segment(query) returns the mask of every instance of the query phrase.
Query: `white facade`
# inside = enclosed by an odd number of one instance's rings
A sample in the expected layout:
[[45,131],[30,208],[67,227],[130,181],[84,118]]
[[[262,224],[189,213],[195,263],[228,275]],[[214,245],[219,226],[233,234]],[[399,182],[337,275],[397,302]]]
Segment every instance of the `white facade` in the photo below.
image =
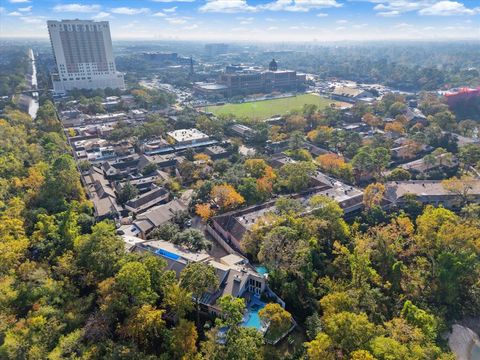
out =
[[47,24],[51,43],[57,68],[57,73],[52,75],[52,80],[55,93],[64,93],[75,88],[80,89],[116,88],[125,89],[123,74],[116,71],[109,25],[107,21],[98,22],[90,20],[63,20],[61,21],[48,21]]

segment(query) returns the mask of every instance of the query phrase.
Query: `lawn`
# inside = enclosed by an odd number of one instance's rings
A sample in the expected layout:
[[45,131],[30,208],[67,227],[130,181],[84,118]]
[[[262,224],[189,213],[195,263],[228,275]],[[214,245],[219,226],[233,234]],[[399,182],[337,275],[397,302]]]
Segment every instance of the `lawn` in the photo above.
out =
[[215,115],[226,114],[233,114],[239,117],[247,117],[251,119],[257,119],[261,120],[269,118],[275,115],[283,115],[293,110],[301,110],[304,104],[315,104],[321,109],[328,107],[332,103],[336,103],[335,101],[313,94],[303,94],[297,96],[279,99],[273,99],[237,104],[228,104],[216,106],[210,106],[206,108],[206,111],[214,113]]

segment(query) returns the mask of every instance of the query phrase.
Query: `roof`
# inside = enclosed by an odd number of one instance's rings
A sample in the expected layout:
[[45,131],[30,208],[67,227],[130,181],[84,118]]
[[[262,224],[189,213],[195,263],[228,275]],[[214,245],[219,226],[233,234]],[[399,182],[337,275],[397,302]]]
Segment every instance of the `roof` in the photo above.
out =
[[191,141],[200,140],[205,140],[209,138],[208,135],[205,134],[199,130],[195,128],[190,128],[192,129],[181,129],[169,132],[167,134],[177,142]]
[[[441,180],[412,180],[410,181],[397,181],[387,182],[385,197],[389,200],[393,202],[408,194],[412,194],[418,197],[434,197],[457,196],[456,194],[446,189],[443,185]],[[469,193],[476,196],[480,196],[480,180],[470,180],[468,182],[471,187],[471,191]]]
[[126,206],[129,210],[137,212],[144,211],[158,203],[164,201],[169,198],[169,193],[165,188],[161,187],[154,187],[153,189],[143,194],[137,196],[126,203]]
[[180,200],[174,200],[165,204],[156,206],[147,211],[142,214],[137,216],[137,220],[134,224],[138,224],[142,229],[147,231],[154,228],[164,224],[171,220],[174,216],[176,212],[186,210],[187,206]]
[[365,90],[360,89],[351,87],[343,86],[336,86],[333,91],[332,94],[339,96],[348,97],[354,98],[366,92],[365,91]]

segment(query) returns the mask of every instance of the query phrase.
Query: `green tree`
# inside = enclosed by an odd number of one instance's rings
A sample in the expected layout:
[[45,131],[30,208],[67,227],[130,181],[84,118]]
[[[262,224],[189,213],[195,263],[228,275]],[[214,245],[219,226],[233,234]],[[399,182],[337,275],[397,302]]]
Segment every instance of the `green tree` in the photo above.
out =
[[75,242],[74,249],[77,254],[76,263],[82,268],[86,269],[88,273],[87,280],[88,283],[96,283],[109,277],[113,276],[119,267],[119,262],[123,257],[125,252],[123,242],[115,233],[115,226],[111,223],[105,222],[101,222],[92,227],[92,233],[78,237]]
[[136,261],[128,262],[123,265],[115,276],[116,284],[120,292],[128,297],[129,301],[133,304],[144,304],[153,303],[157,296],[153,291],[151,285],[151,281],[149,272],[146,266],[140,262]]
[[206,292],[211,291],[215,291],[219,284],[219,281],[213,267],[204,263],[196,262],[198,263],[190,263],[181,271],[180,282],[181,286],[193,294],[197,315],[197,327],[200,323],[200,304],[201,296]]
[[246,308],[245,300],[242,298],[237,298],[230,295],[223,295],[217,302],[218,305],[221,311],[221,319],[219,319],[219,325],[229,327],[229,331],[236,331],[243,318],[244,313]]
[[175,315],[176,319],[183,319],[187,313],[191,311],[193,307],[192,293],[183,288],[178,284],[175,283],[169,286],[165,292],[165,295],[163,301],[163,305],[171,310]]
[[130,200],[134,198],[138,195],[138,189],[133,185],[129,182],[126,182],[118,193],[117,199],[120,204],[122,204],[122,205],[126,203]]
[[378,334],[378,330],[375,324],[371,323],[368,319],[367,315],[363,313],[359,314],[348,312],[340,312],[324,319],[324,331],[331,339],[335,347],[342,351],[343,355],[348,355],[355,350],[367,348],[369,342]]

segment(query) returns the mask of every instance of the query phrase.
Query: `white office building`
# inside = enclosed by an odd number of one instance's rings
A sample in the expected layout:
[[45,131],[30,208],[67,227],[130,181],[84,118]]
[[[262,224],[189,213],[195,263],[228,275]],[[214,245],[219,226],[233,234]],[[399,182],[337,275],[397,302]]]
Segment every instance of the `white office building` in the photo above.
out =
[[60,21],[47,21],[50,39],[57,67],[57,73],[52,74],[54,92],[61,94],[74,89],[120,88],[125,89],[123,74],[116,71],[109,25],[108,21],[76,20],[64,20]]

